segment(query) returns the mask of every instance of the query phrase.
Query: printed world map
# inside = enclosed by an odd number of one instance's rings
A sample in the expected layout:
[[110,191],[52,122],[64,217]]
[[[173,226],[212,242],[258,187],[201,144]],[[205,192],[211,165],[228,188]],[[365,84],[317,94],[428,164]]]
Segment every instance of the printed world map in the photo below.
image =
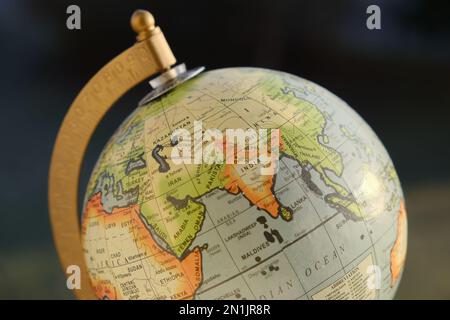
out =
[[[82,238],[86,261],[93,288],[99,299],[391,299],[395,293],[403,268],[406,252],[407,224],[402,191],[395,169],[384,147],[369,126],[342,100],[316,84],[285,73],[255,68],[231,68],[206,72],[187,82],[160,98],[138,107],[121,126],[106,145],[91,176],[85,200],[82,227]],[[175,164],[170,157],[174,145],[170,134],[181,127],[192,132],[194,121],[202,121],[203,127],[224,130],[231,128],[280,129],[280,158],[278,171],[272,175],[260,175],[259,164]],[[378,270],[378,285],[368,285],[371,270]]]

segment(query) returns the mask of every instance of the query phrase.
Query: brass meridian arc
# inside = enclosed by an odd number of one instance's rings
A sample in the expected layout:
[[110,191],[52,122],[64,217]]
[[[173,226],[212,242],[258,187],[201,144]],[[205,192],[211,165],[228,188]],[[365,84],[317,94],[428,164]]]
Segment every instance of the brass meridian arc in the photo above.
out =
[[105,65],[82,89],[70,107],[58,132],[52,156],[49,175],[49,207],[54,239],[62,266],[66,270],[69,265],[79,265],[81,272],[81,289],[74,289],[76,296],[81,299],[96,299],[90,284],[81,244],[81,237],[77,202],[80,171],[85,152],[91,137],[97,126],[105,114],[119,98],[137,84],[157,73],[169,70],[176,60],[160,28],[156,26],[154,18],[148,11],[136,10],[131,18],[131,27],[136,32],[138,42]]

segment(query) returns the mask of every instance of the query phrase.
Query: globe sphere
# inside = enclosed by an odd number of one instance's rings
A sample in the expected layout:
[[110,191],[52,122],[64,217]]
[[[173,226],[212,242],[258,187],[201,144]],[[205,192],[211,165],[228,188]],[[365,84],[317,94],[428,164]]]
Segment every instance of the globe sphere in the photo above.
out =
[[[138,107],[116,131],[104,148],[90,178],[85,197],[82,225],[82,240],[88,272],[95,294],[101,299],[391,299],[396,292],[405,262],[407,239],[407,221],[402,189],[391,159],[379,139],[363,119],[343,101],[319,85],[287,73],[255,68],[229,68],[206,72],[184,83],[161,97]],[[266,158],[252,155],[263,151],[266,143]]]

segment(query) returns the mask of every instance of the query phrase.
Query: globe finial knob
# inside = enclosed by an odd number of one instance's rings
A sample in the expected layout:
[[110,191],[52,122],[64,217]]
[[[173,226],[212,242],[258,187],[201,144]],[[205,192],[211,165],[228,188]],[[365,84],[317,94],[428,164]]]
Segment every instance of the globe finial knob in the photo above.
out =
[[152,14],[148,11],[139,9],[135,11],[131,17],[130,23],[133,30],[137,33],[137,37],[138,41],[144,40],[150,36],[155,28],[155,20]]

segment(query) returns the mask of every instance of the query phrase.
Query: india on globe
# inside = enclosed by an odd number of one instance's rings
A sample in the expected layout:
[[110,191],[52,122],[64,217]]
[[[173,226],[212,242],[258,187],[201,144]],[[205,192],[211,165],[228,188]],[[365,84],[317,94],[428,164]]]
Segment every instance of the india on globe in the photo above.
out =
[[[101,299],[391,299],[396,292],[405,262],[407,242],[407,220],[402,190],[394,166],[381,142],[363,119],[344,102],[319,85],[286,73],[258,68],[229,68],[205,72],[181,84],[169,92],[141,105],[125,120],[105,146],[89,180],[84,203],[81,236],[86,265],[95,295]],[[239,161],[239,154],[246,160],[263,149],[264,141],[268,145],[265,160],[254,156],[252,161]],[[245,134],[240,143],[234,144],[241,136],[235,135],[231,142],[227,131],[231,129]],[[273,172],[261,170],[275,164]]]

